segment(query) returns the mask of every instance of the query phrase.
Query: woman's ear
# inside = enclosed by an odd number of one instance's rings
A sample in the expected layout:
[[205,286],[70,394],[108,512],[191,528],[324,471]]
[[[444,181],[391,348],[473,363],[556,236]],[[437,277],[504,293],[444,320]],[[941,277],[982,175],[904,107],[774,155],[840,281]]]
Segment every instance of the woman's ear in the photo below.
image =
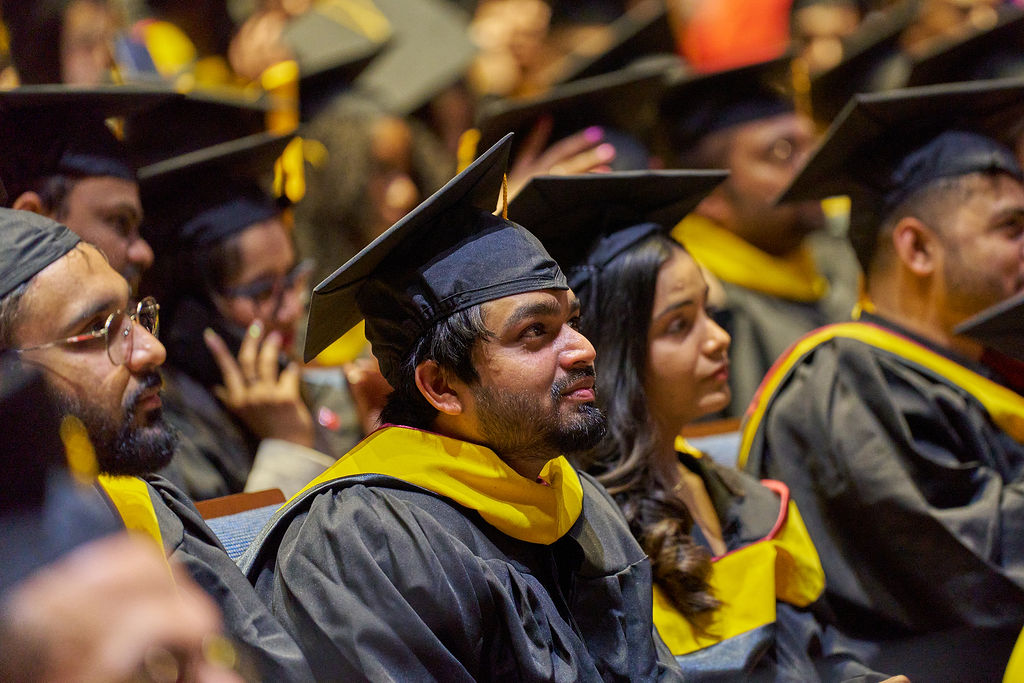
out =
[[427,360],[418,365],[415,372],[415,381],[419,390],[424,397],[435,409],[444,414],[453,416],[461,414],[464,408],[463,403],[458,393],[457,388],[452,386],[446,375],[435,360]]

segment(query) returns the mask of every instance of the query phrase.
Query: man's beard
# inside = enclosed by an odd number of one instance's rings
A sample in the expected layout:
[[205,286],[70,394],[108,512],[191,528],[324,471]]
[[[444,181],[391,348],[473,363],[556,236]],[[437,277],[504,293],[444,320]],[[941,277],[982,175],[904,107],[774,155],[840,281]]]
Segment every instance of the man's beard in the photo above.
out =
[[604,414],[593,404],[578,404],[570,415],[563,417],[559,411],[564,398],[561,393],[572,384],[585,377],[594,376],[594,368],[586,368],[570,372],[564,379],[555,382],[551,389],[551,407],[545,407],[534,397],[508,390],[497,391],[479,386],[473,389],[478,408],[481,432],[488,446],[499,455],[536,453],[540,455],[547,453],[564,454],[588,450],[596,445],[605,434],[606,422]]
[[159,373],[153,372],[142,377],[139,387],[127,400],[119,420],[115,419],[101,411],[96,405],[86,403],[71,395],[61,395],[57,398],[64,412],[78,417],[85,426],[96,454],[98,468],[101,473],[111,475],[138,476],[155,472],[166,466],[172,458],[177,439],[176,434],[164,421],[158,410],[151,415],[148,426],[136,425],[136,405],[139,394],[161,383]]

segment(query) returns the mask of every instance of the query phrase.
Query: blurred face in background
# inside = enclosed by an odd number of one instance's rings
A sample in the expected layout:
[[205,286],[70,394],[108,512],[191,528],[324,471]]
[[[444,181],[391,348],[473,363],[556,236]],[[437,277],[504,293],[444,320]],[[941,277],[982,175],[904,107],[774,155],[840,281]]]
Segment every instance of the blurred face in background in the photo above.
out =
[[61,73],[63,83],[75,85],[94,85],[110,81],[110,71],[114,66],[114,42],[119,23],[117,15],[105,2],[94,0],[72,0],[65,10],[61,38]]

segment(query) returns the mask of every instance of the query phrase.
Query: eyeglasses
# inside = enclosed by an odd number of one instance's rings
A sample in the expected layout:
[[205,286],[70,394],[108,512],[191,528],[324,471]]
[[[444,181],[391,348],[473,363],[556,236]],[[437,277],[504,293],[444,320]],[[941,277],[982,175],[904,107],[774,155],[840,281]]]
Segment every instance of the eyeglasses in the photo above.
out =
[[128,314],[123,310],[119,310],[108,316],[102,328],[67,338],[43,344],[14,350],[20,353],[63,345],[81,343],[102,338],[106,338],[106,352],[111,362],[117,366],[124,365],[130,357],[133,349],[133,336],[134,325],[138,324],[155,337],[159,331],[159,305],[154,297],[146,297],[138,303],[134,313]]
[[281,298],[286,291],[294,290],[297,285],[305,283],[314,266],[314,260],[306,259],[301,261],[289,272],[282,277],[266,278],[248,284],[222,289],[222,295],[231,298],[242,298],[249,299],[259,306],[263,306],[273,300],[279,306]]

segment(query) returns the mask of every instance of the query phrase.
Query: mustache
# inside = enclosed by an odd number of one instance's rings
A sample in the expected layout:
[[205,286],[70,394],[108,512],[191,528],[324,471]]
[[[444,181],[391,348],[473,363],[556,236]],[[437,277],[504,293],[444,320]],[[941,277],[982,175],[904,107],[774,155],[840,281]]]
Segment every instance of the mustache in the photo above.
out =
[[[581,379],[588,377],[596,378],[596,371],[595,367],[591,365],[583,368],[579,368],[569,371],[566,376],[554,382],[551,389],[551,395],[554,400],[558,400],[566,389],[573,384]],[[595,396],[596,394],[596,385],[595,387]]]
[[155,387],[161,389],[163,382],[161,374],[156,370],[152,370],[139,376],[139,385],[131,394],[125,403],[129,406],[134,407],[141,394]]

